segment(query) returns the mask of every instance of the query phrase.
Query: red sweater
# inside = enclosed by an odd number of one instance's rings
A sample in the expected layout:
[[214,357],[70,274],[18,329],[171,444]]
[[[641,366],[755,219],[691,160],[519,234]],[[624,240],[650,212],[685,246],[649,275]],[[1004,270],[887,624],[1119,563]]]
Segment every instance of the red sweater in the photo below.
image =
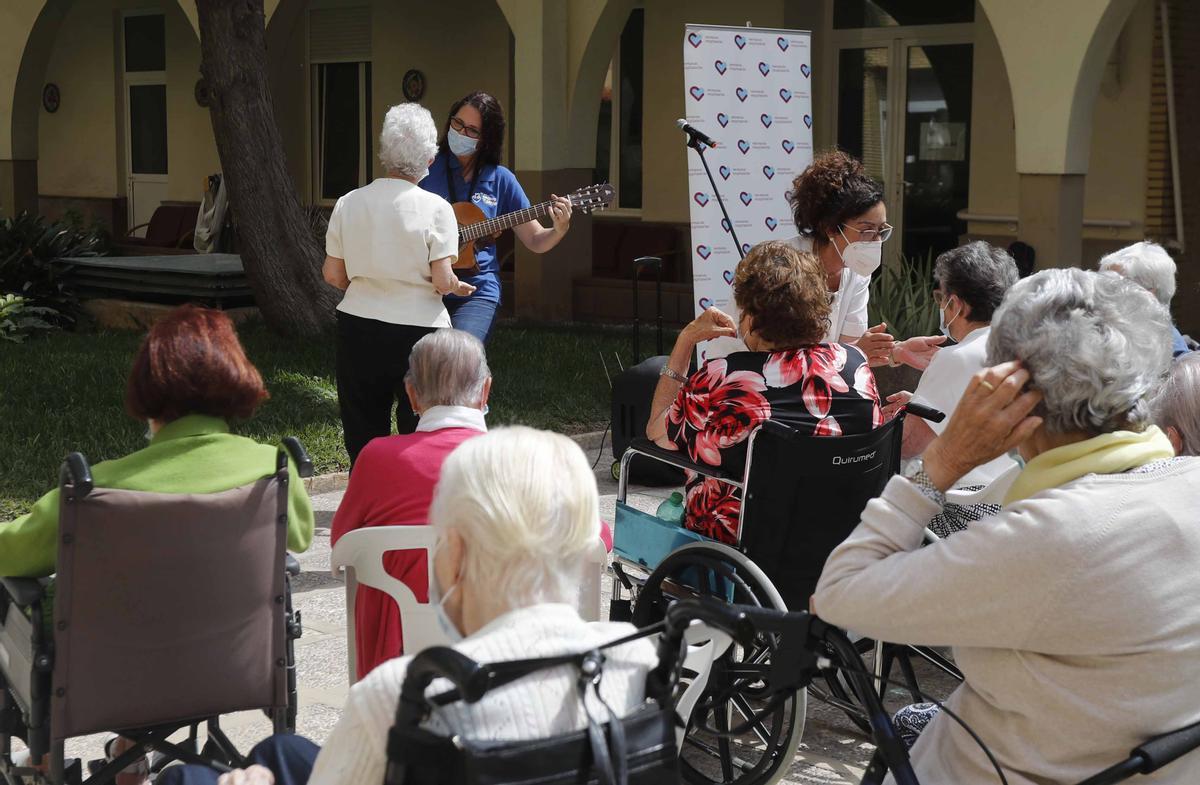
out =
[[[375,438],[360,453],[343,500],[334,517],[331,537],[333,545],[345,533],[361,527],[389,525],[426,525],[434,490],[444,460],[458,445],[481,432],[468,428],[454,427],[434,431]],[[402,654],[402,627],[397,605],[386,593],[361,585],[357,594],[355,613],[358,679],[363,678],[378,664]],[[388,552],[383,560],[388,573],[409,586],[420,603],[428,602],[428,571],[424,551],[404,550]]]

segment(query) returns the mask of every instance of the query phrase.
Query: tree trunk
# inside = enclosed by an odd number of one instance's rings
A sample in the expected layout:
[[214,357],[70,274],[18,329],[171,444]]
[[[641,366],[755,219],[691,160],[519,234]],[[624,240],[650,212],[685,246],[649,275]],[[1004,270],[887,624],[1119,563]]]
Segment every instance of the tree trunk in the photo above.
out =
[[330,327],[339,293],[324,282],[320,270],[325,253],[312,236],[287,167],[268,84],[263,0],[197,0],[202,54],[201,70],[211,98],[210,111],[214,135],[232,210],[236,216],[242,260],[256,301],[267,323],[279,333],[311,336]]

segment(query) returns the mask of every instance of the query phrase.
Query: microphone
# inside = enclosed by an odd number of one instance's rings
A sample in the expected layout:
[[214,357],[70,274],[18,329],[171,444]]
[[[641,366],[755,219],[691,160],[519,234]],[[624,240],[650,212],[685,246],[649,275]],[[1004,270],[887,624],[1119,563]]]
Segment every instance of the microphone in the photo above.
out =
[[690,136],[691,139],[707,146],[714,149],[718,144],[713,139],[691,125],[685,119],[678,119],[676,123],[678,128]]

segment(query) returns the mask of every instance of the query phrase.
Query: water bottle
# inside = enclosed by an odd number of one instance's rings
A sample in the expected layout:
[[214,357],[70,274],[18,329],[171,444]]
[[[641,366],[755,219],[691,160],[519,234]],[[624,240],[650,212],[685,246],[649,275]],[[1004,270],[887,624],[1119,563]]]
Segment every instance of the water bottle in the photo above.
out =
[[681,525],[683,520],[684,513],[683,498],[682,492],[674,492],[658,506],[656,513],[657,517],[662,520],[675,525]]

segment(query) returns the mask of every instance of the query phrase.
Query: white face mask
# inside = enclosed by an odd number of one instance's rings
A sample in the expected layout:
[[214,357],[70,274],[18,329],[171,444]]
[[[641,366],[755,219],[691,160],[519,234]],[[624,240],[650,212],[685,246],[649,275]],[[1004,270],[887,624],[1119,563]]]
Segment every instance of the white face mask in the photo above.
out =
[[[431,568],[428,594],[429,604],[434,606],[439,626],[448,641],[452,644],[460,642],[464,637],[462,633],[449,616],[445,608],[445,603],[458,587],[458,583],[454,584],[443,595],[440,589],[436,575],[436,571]],[[435,561],[437,549],[441,542],[440,538],[432,549],[431,564]]]
[[939,309],[939,328],[943,335],[952,338],[949,329],[950,325],[961,315],[962,310],[961,307],[956,315],[947,322],[945,316],[945,307]]
[[846,248],[838,253],[846,267],[856,274],[866,277],[870,276],[881,264],[882,242],[866,242],[860,241],[850,242],[839,226],[839,232],[847,243]]
[[467,156],[473,154],[476,150],[479,140],[473,139],[462,134],[450,128],[447,133],[447,143],[450,150],[455,156]]

